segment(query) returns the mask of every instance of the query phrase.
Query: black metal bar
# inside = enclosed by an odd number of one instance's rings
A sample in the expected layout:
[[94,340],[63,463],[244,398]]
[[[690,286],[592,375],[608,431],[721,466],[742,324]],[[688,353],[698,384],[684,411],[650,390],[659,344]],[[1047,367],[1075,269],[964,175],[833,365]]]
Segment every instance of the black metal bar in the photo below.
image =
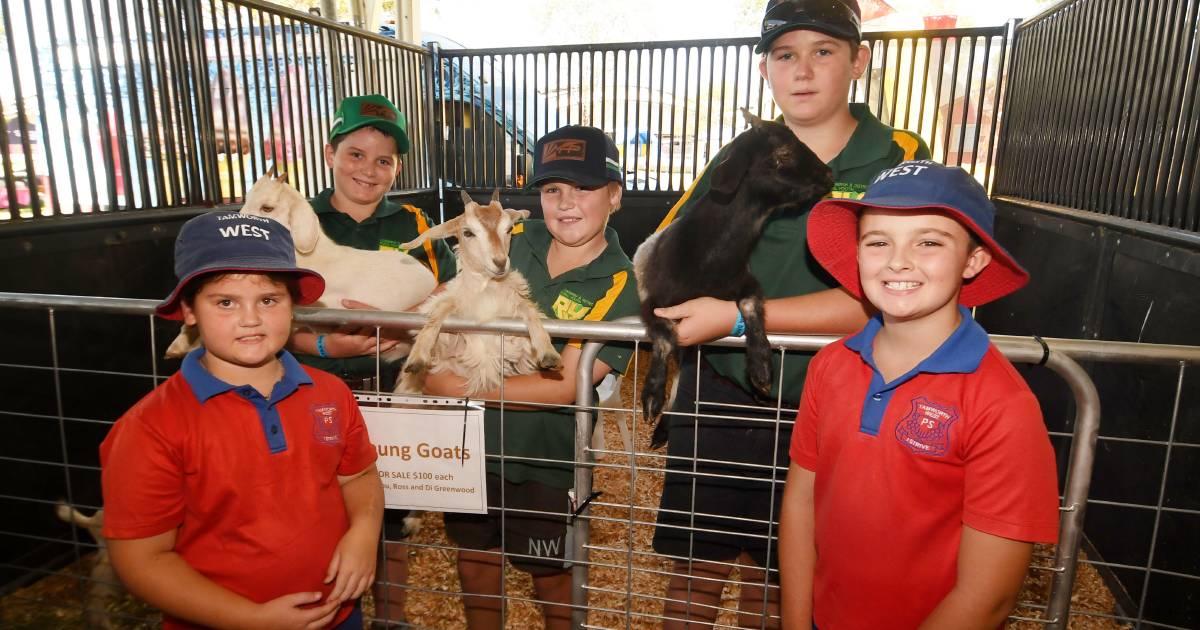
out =
[[[63,82],[63,74],[60,60],[60,56],[57,52],[59,47],[55,24],[58,20],[54,16],[50,0],[45,0],[45,13],[48,18],[47,28],[50,45],[50,49],[56,53],[51,55],[59,108],[59,115],[64,122],[68,120],[67,103]],[[78,187],[75,176],[76,172],[74,153],[69,124],[63,124],[62,129],[62,144],[67,162],[67,174],[65,178],[69,183],[71,194],[71,210],[73,214],[77,214],[81,211]],[[52,171],[51,176],[51,188],[54,192],[56,214],[62,214],[62,209],[59,201],[58,188]],[[47,142],[47,155],[51,154],[48,140]],[[139,38],[139,42],[144,43],[144,38]]]
[[1179,39],[1184,28],[1193,33],[1196,27],[1195,23],[1182,20],[1182,12],[1190,13],[1190,6],[1194,3],[1175,0],[1167,18],[1168,42],[1162,54],[1162,65],[1158,74],[1159,80],[1165,83],[1159,95],[1159,105],[1152,118],[1155,122],[1151,136],[1151,148],[1143,158],[1142,165],[1151,194],[1143,203],[1149,221],[1159,225],[1169,225],[1169,220],[1164,220],[1164,200],[1167,195],[1168,183],[1171,174],[1163,168],[1169,160],[1177,130],[1178,118],[1170,114],[1180,111],[1183,105],[1180,101],[1182,94],[1185,75],[1181,66],[1181,56],[1185,61],[1190,55],[1190,49],[1182,48]]
[[[129,28],[128,2],[117,2],[122,47],[126,61],[126,82],[129,91],[130,119],[133,135],[133,145],[136,151],[128,152],[125,141],[121,142],[122,150],[129,156],[136,156],[136,165],[141,203],[134,203],[132,184],[126,179],[127,205],[137,208],[146,203],[149,197],[148,176],[144,152],[146,145],[143,131],[140,98],[149,93],[139,89],[137,77],[134,72],[144,67],[144,60],[135,57],[130,40],[132,35],[141,40],[143,35],[141,31],[131,34]],[[128,164],[128,171],[133,172],[133,164]]]
[[[167,76],[168,67],[173,67],[174,61],[173,54],[168,55],[165,39],[170,34],[162,31],[161,26],[165,17],[158,12],[158,2],[150,1],[147,6],[150,12],[151,35],[155,60],[155,67],[160,97],[159,106],[163,112],[162,126],[164,130],[162,141],[163,150],[159,161],[165,163],[165,178],[161,183],[164,194],[169,200],[159,200],[164,205],[182,205],[182,186],[179,173],[179,164],[175,159],[179,154],[176,149],[176,135],[178,126],[174,124],[173,91],[174,83]],[[89,173],[91,165],[89,152]]]
[[[965,144],[966,130],[970,115],[970,99],[972,78],[974,74],[974,64],[976,44],[975,40],[968,39],[969,50],[966,68],[966,80],[963,91],[962,118],[959,129],[957,166],[961,166],[966,149]],[[973,162],[969,172],[974,173]],[[953,120],[953,113],[950,118]]]
[[[945,38],[931,38],[930,43],[931,47],[936,41],[938,50],[939,58],[937,66],[937,77],[933,97],[933,116],[930,129],[930,134],[927,141],[931,154],[936,150],[936,140],[938,132],[938,121],[940,110],[940,101],[942,81],[946,70],[944,66],[945,62],[947,41]],[[945,155],[943,152],[943,160]],[[932,156],[936,160],[936,156]]]
[[943,154],[945,162],[949,162],[950,143],[951,139],[954,119],[955,102],[955,98],[959,68],[959,61],[961,56],[963,37],[958,37],[955,41],[955,47],[950,77],[951,75],[950,87],[947,110],[947,118],[945,122],[946,128],[944,136]]
[[[991,54],[991,38],[982,39],[983,51],[981,72],[979,76],[979,91],[976,103],[976,123],[974,127],[974,136],[971,143],[971,152],[972,156],[970,172],[975,176],[980,152],[980,137],[984,119],[986,100],[986,91],[988,80],[988,70]],[[995,90],[999,90],[999,76],[993,85]]]
[[[1197,230],[1197,226],[1189,220],[1188,214],[1195,208],[1191,195],[1192,190],[1185,187],[1185,183],[1190,181],[1196,164],[1196,149],[1198,127],[1195,123],[1196,118],[1197,88],[1200,83],[1200,51],[1197,47],[1197,36],[1195,31],[1189,31],[1188,42],[1184,50],[1190,51],[1190,59],[1186,62],[1187,74],[1183,95],[1185,107],[1180,111],[1178,126],[1178,135],[1168,170],[1171,178],[1168,185],[1168,199],[1167,204],[1171,212],[1170,226],[1186,230]],[[1194,11],[1195,5],[1189,4],[1189,14],[1184,22],[1190,24],[1198,20]]]
[[[917,126],[915,132],[923,137],[923,132],[925,105],[925,100],[929,85],[929,75],[931,60],[933,53],[933,40],[926,38],[921,38],[919,41],[924,45],[924,59],[922,71],[920,75],[920,79],[921,83],[917,109]],[[906,120],[906,128],[913,130],[908,124]],[[914,60],[916,55],[916,48],[914,44]]]
[[109,210],[117,206],[115,178],[115,168],[112,147],[111,129],[107,123],[108,112],[107,97],[108,92],[103,83],[103,77],[102,66],[99,55],[100,45],[95,28],[95,21],[92,2],[83,2],[84,22],[91,58],[92,68],[96,70],[91,77],[98,111],[97,121],[101,132],[100,150],[106,173],[105,178],[109,202]]
[[[114,160],[118,160],[123,177],[121,191],[124,195],[125,206],[128,207],[133,197],[131,179],[133,171],[127,150],[123,93],[118,65],[110,58],[107,66],[112,97],[113,108],[112,112],[115,129],[110,130],[114,139]],[[102,32],[107,52],[116,50],[112,27],[113,21],[108,0],[99,1],[101,12]],[[117,191],[115,178],[112,183],[113,191]],[[117,209],[116,197],[114,193],[114,209]],[[118,2],[122,7],[124,2]]]
[[[662,132],[664,128],[664,120],[663,116],[665,95],[665,65],[666,51],[658,47],[655,51],[658,60],[657,75],[658,95],[657,125],[656,125],[658,141],[655,162],[655,190],[663,190],[663,156],[664,136]],[[673,140],[668,137],[665,142],[670,152]]]
[[1133,28],[1143,36],[1135,38],[1135,49],[1130,66],[1134,73],[1131,87],[1135,90],[1130,99],[1125,102],[1125,106],[1130,113],[1122,118],[1121,132],[1118,144],[1120,148],[1114,161],[1114,170],[1110,177],[1123,179],[1108,179],[1116,184],[1116,202],[1118,206],[1114,215],[1124,218],[1136,219],[1133,213],[1134,199],[1134,190],[1129,187],[1134,183],[1125,178],[1131,177],[1130,168],[1132,163],[1133,147],[1141,133],[1136,114],[1144,109],[1145,89],[1144,69],[1149,62],[1148,57],[1152,48],[1153,19],[1157,16],[1157,6],[1151,6],[1151,0],[1135,3],[1139,10]]
[[[911,108],[913,88],[916,77],[916,62],[918,43],[921,40],[913,39],[901,40],[901,45],[899,53],[899,59],[903,59],[904,43],[911,42],[911,51],[909,57],[908,86],[905,91],[905,114],[903,128],[910,129],[911,125],[912,108]],[[897,83],[899,78],[897,75]]]
[[[1001,120],[1001,105],[1004,92],[1008,87],[1008,78],[1011,72],[1011,61],[1008,55],[1008,35],[1000,37],[999,59],[996,70],[997,76],[994,86],[992,110],[993,114],[989,132],[988,151],[985,166],[984,181],[986,189],[991,191],[994,181],[995,172],[993,168],[998,150],[998,136],[997,131],[999,127],[997,121]],[[1015,23],[1013,29],[1009,32],[1015,32]]]
[[[0,140],[0,163],[4,168],[6,192],[8,196],[11,219],[20,219],[20,206],[16,183],[15,174],[10,155],[10,149],[8,141],[7,117],[4,111],[3,105],[0,101],[0,126],[3,126],[3,136]],[[9,7],[5,3],[0,9],[0,23],[3,24],[7,49],[15,55],[15,45]],[[22,114],[21,99],[19,95],[19,78],[14,72],[13,81],[17,96],[18,114],[15,122],[23,144],[28,145],[26,120]],[[27,149],[24,151],[28,169],[31,151]],[[32,194],[36,196],[36,188],[32,188]]]
[[[30,54],[35,80],[35,99],[37,104],[39,127],[42,137],[42,153],[46,158],[48,177],[46,190],[51,202],[50,212],[51,216],[60,214],[59,203],[54,189],[55,177],[54,159],[51,150],[45,95],[45,86],[43,85],[39,51],[33,49]],[[31,190],[31,199],[34,203],[33,208],[33,214],[35,218],[41,215],[40,188],[34,180],[34,186]],[[25,0],[25,6],[26,26],[30,33],[36,32],[33,24],[30,0]],[[33,180],[34,171],[31,167],[27,172]],[[57,51],[51,47],[52,57],[57,57]]]
[[[300,31],[300,46],[303,60],[304,93],[299,103],[303,110],[301,131],[305,138],[306,171],[305,188],[306,193],[311,196],[318,192],[317,180],[323,145],[315,126],[317,117],[316,110],[319,106],[319,99],[314,97],[312,90],[313,83],[316,79],[319,66],[316,59],[315,44],[312,40],[312,33],[315,29],[301,22],[297,27]],[[312,51],[309,43],[313,44]]]

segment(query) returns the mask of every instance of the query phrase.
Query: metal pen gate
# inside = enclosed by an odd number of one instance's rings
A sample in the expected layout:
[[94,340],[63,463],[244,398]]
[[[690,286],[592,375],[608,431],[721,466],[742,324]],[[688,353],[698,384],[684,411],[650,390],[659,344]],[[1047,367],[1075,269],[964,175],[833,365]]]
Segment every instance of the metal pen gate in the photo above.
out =
[[[165,378],[156,365],[157,331],[163,326],[151,317],[154,301],[26,294],[0,294],[0,309],[30,312],[13,319],[22,322],[27,330],[43,326],[49,337],[25,335],[28,346],[43,346],[42,358],[30,363],[0,362],[0,370],[27,370],[50,377],[58,411],[50,414],[30,414],[11,409],[0,410],[0,415],[24,422],[48,422],[58,427],[59,441],[80,439],[73,425],[96,425],[105,430],[90,434],[99,442],[112,418],[73,415],[61,406],[83,379],[116,376],[141,382],[142,391]],[[1076,403],[1070,462],[1060,462],[1066,469],[1061,536],[1052,565],[1033,569],[1053,573],[1053,586],[1040,623],[1064,629],[1071,609],[1070,597],[1100,419],[1097,394],[1088,376],[1074,360],[1178,365],[1181,381],[1186,366],[1200,362],[1200,348],[1070,340],[1045,340],[1049,349],[1033,338],[993,337],[998,347],[1015,362],[1044,364],[1065,379]],[[612,516],[596,516],[586,511],[574,523],[576,626],[611,627],[656,623],[662,617],[633,610],[629,602],[640,597],[661,603],[663,597],[636,591],[630,586],[615,595],[625,598],[625,609],[595,604],[595,598],[606,589],[589,586],[589,573],[600,568],[614,568],[610,562],[591,563],[589,553],[615,551],[589,543],[590,524],[614,520]],[[616,467],[632,476],[655,473],[654,467],[637,464],[639,457],[651,454],[634,448],[592,449],[593,389],[584,375],[576,390],[576,491],[580,497],[590,493],[593,470]],[[65,444],[59,456],[42,459],[32,453],[0,455],[0,462],[26,478],[58,471],[69,502],[84,507],[100,507],[81,497],[93,496],[98,470],[93,464],[73,461]],[[126,355],[143,355],[133,372],[118,364],[101,371],[80,366],[66,354],[79,340],[93,334],[96,325],[118,333],[113,339],[141,338],[146,350],[121,351]],[[545,327],[555,337],[593,339],[584,346],[583,362],[590,365],[604,340],[643,341],[644,332],[640,324],[549,321]],[[302,322],[418,327],[422,317],[410,314],[301,309],[297,319]],[[629,531],[651,523],[636,515],[655,508],[637,504],[631,496],[629,504],[600,500],[593,505],[629,515],[618,520]],[[15,509],[51,511],[55,497],[23,495],[7,489],[0,498]],[[8,530],[1,534],[26,540],[67,542],[77,559],[87,553],[89,546],[72,531],[65,540],[40,533]],[[832,341],[833,337],[778,336],[772,336],[772,345],[792,351],[814,350]],[[448,321],[448,328],[504,334],[524,334],[524,325],[518,321],[483,325]],[[640,411],[629,405],[616,412],[616,421],[636,424]],[[593,458],[599,454],[627,460],[628,464],[598,463]],[[625,555],[645,554],[627,540],[626,547],[615,550]],[[633,585],[635,569],[631,563],[621,567],[630,573],[626,585]],[[22,566],[33,575],[45,574],[45,569]],[[717,345],[739,345],[740,339],[724,339]],[[608,614],[608,625],[596,620]],[[404,585],[419,590],[428,587]]]

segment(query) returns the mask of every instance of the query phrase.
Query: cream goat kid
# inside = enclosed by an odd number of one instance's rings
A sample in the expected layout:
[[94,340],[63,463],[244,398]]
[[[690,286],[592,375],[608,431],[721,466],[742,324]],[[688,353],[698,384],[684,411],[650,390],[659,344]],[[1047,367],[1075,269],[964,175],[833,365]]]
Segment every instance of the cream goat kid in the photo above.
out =
[[[457,238],[458,275],[444,285],[444,290],[431,298],[419,309],[430,318],[416,337],[396,391],[404,393],[420,393],[426,371],[437,373],[448,370],[467,380],[467,394],[472,395],[497,389],[505,376],[531,373],[541,369],[560,369],[562,360],[541,323],[545,316],[530,299],[527,282],[521,273],[511,269],[508,252],[513,227],[517,221],[528,217],[529,211],[502,208],[497,189],[487,205],[476,204],[464,190],[465,213],[427,231],[403,247],[415,248],[428,239]],[[529,338],[523,336],[440,332],[446,317],[458,317],[481,323],[504,318],[520,319],[527,323]]]
[[58,518],[70,524],[87,529],[99,547],[93,556],[86,593],[84,621],[86,627],[107,630],[119,626],[108,614],[109,606],[126,595],[126,590],[113,569],[107,548],[106,541],[101,532],[103,525],[103,509],[97,510],[90,518],[68,504],[60,501],[55,505]]
[[[321,308],[342,308],[342,299],[350,299],[369,304],[384,311],[407,311],[427,298],[438,283],[431,272],[415,258],[401,251],[385,250],[364,250],[337,244],[324,233],[314,210],[307,200],[287,183],[285,174],[275,176],[270,171],[258,180],[248,192],[241,213],[274,219],[290,230],[296,251],[298,266],[316,271],[325,278],[326,288],[320,300],[311,306]],[[198,334],[186,325],[166,353],[167,358],[179,358],[198,345]],[[383,361],[396,361],[408,354],[409,344],[401,343],[381,355]]]

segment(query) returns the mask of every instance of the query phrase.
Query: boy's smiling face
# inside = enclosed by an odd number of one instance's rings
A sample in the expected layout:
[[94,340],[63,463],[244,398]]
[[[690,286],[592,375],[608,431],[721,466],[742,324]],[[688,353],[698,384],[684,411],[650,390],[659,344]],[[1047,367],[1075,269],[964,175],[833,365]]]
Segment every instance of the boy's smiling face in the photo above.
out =
[[325,144],[324,155],[327,166],[333,171],[335,206],[346,211],[338,201],[343,200],[357,206],[369,206],[373,208],[384,196],[391,187],[400,170],[401,164],[395,141],[390,135],[368,125],[346,134],[335,149],[332,144]]
[[771,49],[760,62],[760,72],[770,86],[774,100],[780,108],[787,123],[795,125],[813,125],[826,121],[847,107],[850,83],[861,76],[870,60],[870,51],[862,46],[855,57],[850,43],[817,31],[799,29],[785,33],[773,42]]
[[603,235],[609,216],[619,206],[622,196],[622,187],[616,183],[609,183],[596,188],[585,188],[568,181],[550,181],[540,185],[540,202],[547,228],[558,243],[571,247],[595,246],[597,239],[603,240]]
[[885,323],[911,321],[927,317],[947,316],[952,321],[956,320],[958,297],[963,281],[977,275],[992,260],[987,248],[972,245],[972,240],[966,228],[953,218],[937,213],[923,214],[874,208],[867,208],[860,217],[857,253],[860,280],[865,298],[883,314]]
[[203,363],[214,376],[230,382],[238,382],[221,376],[249,368],[261,368],[270,364],[286,343],[291,333],[292,313],[292,299],[286,283],[277,281],[262,273],[232,273],[206,283],[196,294],[190,304],[185,300],[181,305],[184,322],[197,327],[206,350]]

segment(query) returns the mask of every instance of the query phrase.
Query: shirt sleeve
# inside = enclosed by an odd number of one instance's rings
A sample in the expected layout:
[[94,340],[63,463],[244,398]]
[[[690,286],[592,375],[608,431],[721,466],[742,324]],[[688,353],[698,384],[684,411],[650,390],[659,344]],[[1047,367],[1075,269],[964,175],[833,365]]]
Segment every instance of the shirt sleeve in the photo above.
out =
[[102,487],[105,511],[102,532],[104,537],[114,539],[136,539],[152,537],[179,527],[182,523],[185,509],[184,490],[185,469],[181,445],[166,435],[156,418],[144,416],[136,407],[117,421],[101,445],[100,452]]
[[343,441],[344,449],[337,470],[338,476],[349,476],[359,473],[376,461],[377,457],[376,449],[371,442],[363,416],[357,403],[349,389],[345,388],[345,403],[349,412]]
[[825,348],[815,356],[809,365],[791,438],[789,453],[792,462],[807,470],[816,471],[818,460],[819,391],[823,374]]
[[1055,542],[1058,532],[1058,497],[1055,459],[1037,400],[1028,389],[1008,393],[994,398],[990,406],[972,417],[968,438],[964,444],[964,487],[963,520],[966,525],[983,532],[1010,539],[1031,542]]

